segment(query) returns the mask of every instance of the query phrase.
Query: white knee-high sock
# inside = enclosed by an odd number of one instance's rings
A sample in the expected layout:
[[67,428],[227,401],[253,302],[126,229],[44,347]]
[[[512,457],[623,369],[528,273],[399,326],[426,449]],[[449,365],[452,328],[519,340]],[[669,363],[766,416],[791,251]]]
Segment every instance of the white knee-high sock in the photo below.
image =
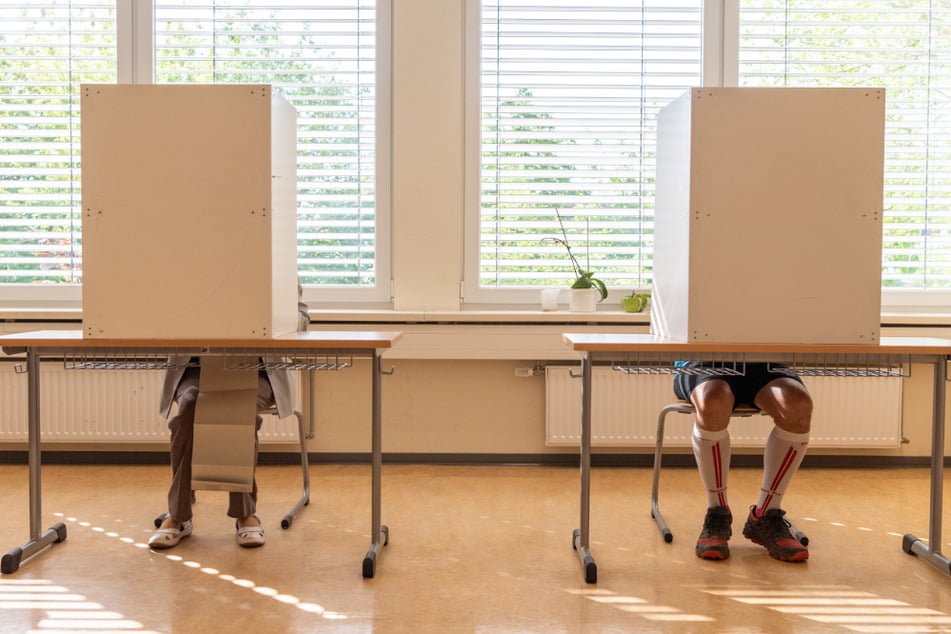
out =
[[731,443],[728,429],[714,432],[703,430],[695,423],[692,436],[692,444],[701,479],[707,491],[708,508],[720,506],[729,507],[727,496],[727,478],[730,464],[731,450]]
[[775,426],[766,443],[764,454],[764,470],[760,496],[756,506],[756,514],[761,517],[767,509],[781,508],[782,497],[792,478],[800,466],[807,449],[809,437],[808,433],[796,434]]

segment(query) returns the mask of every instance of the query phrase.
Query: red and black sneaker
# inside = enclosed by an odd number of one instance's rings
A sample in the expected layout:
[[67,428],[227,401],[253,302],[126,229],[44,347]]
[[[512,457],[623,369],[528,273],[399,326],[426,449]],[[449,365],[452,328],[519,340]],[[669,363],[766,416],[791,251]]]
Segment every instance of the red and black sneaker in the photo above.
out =
[[789,529],[790,524],[784,517],[785,511],[778,509],[770,509],[761,517],[757,518],[754,513],[756,506],[750,508],[750,513],[743,530],[743,535],[755,543],[764,546],[767,550],[770,556],[778,560],[789,562],[802,562],[807,560],[809,555],[807,548],[793,537]]
[[728,507],[718,506],[708,508],[704,521],[703,528],[696,545],[696,553],[698,557],[711,560],[725,560],[730,556],[728,541],[732,533],[732,513]]

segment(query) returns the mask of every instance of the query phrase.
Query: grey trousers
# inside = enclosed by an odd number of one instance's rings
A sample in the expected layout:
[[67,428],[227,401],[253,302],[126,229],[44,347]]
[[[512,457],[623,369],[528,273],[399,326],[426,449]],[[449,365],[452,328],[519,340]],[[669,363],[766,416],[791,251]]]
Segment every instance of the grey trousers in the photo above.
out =
[[[199,387],[200,367],[187,369],[176,389],[175,400],[178,405],[177,414],[170,419],[168,424],[171,433],[170,446],[170,457],[172,472],[172,479],[168,494],[168,513],[181,523],[192,519],[192,500],[191,475],[194,429],[194,420]],[[256,510],[257,492],[256,478],[253,483],[251,492],[230,492],[227,516],[242,519],[254,514]],[[257,398],[257,409],[262,410],[274,406],[273,392],[265,373],[261,372],[259,376],[259,386]],[[259,445],[257,433],[263,420],[259,414],[256,418],[254,463],[257,463]]]

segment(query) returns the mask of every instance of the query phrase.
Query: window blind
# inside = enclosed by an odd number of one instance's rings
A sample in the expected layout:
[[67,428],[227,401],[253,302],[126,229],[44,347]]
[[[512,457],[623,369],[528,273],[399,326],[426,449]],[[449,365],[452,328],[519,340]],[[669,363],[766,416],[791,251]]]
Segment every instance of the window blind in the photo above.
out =
[[742,0],[740,10],[739,77],[743,86],[873,86],[886,88],[886,125],[883,263],[883,288],[924,290],[951,288],[951,83],[951,6],[944,0],[908,0],[903,2],[860,0]]
[[[702,9],[700,0],[481,0],[481,44],[479,137],[481,146],[478,237],[478,286],[481,291],[539,285],[567,285],[574,277],[565,249],[550,238],[563,238],[559,217],[578,262],[614,289],[650,286],[657,113],[659,109],[701,80]],[[537,293],[525,299],[537,302]]]
[[81,281],[80,171],[79,156],[79,85],[84,82],[116,82],[117,73],[116,50],[117,42],[114,0],[0,1],[0,177],[0,284],[33,285],[77,284]]
[[182,0],[155,4],[155,83],[270,83],[298,109],[298,266],[304,285],[352,287],[373,287],[377,281],[377,238],[375,152],[376,118],[376,3],[372,0],[300,0],[275,3],[240,0]]

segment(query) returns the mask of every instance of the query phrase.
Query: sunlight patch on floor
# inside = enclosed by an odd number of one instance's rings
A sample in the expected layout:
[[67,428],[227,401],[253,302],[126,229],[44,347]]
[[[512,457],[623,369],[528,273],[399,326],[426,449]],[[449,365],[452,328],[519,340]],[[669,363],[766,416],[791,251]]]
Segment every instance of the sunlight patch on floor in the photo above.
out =
[[[45,618],[41,618],[32,630],[26,631],[44,634],[87,632],[136,632],[140,634],[154,634],[144,629],[141,623],[127,618],[119,612],[107,610],[101,605],[88,599],[83,595],[72,592],[67,588],[44,579],[19,580],[13,579],[0,579],[0,611],[14,610],[28,612],[45,611]],[[7,613],[1,621],[11,623],[14,617]],[[30,616],[24,614],[24,621],[30,621]]]
[[797,616],[820,623],[839,626],[851,631],[869,634],[920,634],[940,632],[951,632],[951,616],[935,610],[915,607],[905,602],[850,588],[846,586],[804,586],[795,588],[771,589],[754,587],[746,588],[720,588],[703,590],[708,594],[729,598],[748,605],[754,605],[792,616]]
[[113,531],[107,531],[88,522],[79,520],[61,513],[52,514],[66,521],[91,530],[95,534],[117,539],[122,543],[131,545],[138,548],[144,548],[157,555],[162,555],[169,561],[182,564],[186,568],[199,571],[205,574],[216,576],[221,580],[242,588],[250,589],[257,594],[271,598],[284,605],[292,605],[310,614],[317,614],[328,620],[344,620],[348,618],[346,614],[328,610],[318,604],[302,601],[297,597],[281,592],[277,589],[258,585],[253,580],[240,578],[221,572],[214,568],[208,567],[197,561],[187,560],[173,552],[164,552],[160,550],[151,550],[145,542],[136,541],[134,538],[124,537]]

